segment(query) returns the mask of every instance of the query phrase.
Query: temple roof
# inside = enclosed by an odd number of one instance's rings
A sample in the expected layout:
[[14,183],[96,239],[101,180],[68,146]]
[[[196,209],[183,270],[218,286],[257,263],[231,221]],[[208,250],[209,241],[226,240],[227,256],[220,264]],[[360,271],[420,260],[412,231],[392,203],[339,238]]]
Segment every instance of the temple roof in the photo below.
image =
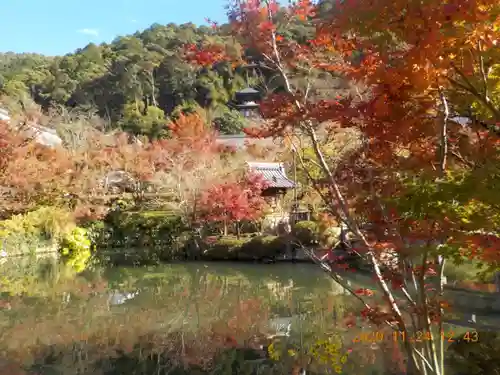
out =
[[295,187],[295,183],[287,177],[284,168],[283,163],[269,162],[248,162],[249,169],[254,172],[261,174],[269,185],[268,188],[282,188],[289,189]]
[[248,88],[245,88],[236,92],[238,94],[259,94],[259,91],[251,87],[246,87]]

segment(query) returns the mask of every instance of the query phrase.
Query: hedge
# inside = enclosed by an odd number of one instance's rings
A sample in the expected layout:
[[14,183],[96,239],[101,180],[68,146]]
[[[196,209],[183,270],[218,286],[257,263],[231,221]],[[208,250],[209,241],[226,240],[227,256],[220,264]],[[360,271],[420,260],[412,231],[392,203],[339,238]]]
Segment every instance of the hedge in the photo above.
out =
[[312,221],[300,221],[295,223],[292,229],[292,234],[297,242],[305,246],[310,246],[318,243],[319,239],[319,228],[317,223]]
[[98,252],[112,254],[122,255],[122,258],[115,256],[108,260],[114,263],[113,259],[120,259],[117,263],[122,261],[123,256],[133,254],[133,263],[156,263],[162,261],[169,261],[182,256],[182,247],[179,243],[179,239],[187,229],[183,223],[182,218],[169,212],[145,212],[113,211],[104,220],[89,223],[88,227],[92,241]]
[[254,260],[273,259],[286,251],[286,243],[284,239],[276,236],[257,236],[252,238],[240,239],[228,236],[229,237],[220,237],[212,241],[208,240],[205,244],[205,249],[202,257],[207,260]]

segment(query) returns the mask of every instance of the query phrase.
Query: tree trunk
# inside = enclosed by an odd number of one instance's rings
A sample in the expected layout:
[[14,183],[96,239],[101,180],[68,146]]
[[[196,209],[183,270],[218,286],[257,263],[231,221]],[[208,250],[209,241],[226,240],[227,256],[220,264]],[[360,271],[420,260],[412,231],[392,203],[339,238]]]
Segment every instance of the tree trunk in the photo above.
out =
[[151,93],[152,104],[153,106],[158,107],[158,106],[155,95],[155,83],[154,72],[154,68],[150,73],[151,85],[152,95]]

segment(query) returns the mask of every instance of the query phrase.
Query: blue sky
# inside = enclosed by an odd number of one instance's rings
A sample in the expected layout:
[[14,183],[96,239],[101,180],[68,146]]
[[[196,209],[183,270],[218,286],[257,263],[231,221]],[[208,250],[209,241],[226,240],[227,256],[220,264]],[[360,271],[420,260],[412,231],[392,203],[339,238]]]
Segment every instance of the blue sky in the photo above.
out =
[[225,21],[225,0],[68,0],[1,0],[0,7],[0,52],[35,52],[50,55],[66,54],[91,42],[98,43],[112,41],[116,36],[130,34],[138,30],[142,30],[154,23],[166,24],[171,22],[176,23],[192,22],[198,25],[205,24],[205,17],[221,22]]

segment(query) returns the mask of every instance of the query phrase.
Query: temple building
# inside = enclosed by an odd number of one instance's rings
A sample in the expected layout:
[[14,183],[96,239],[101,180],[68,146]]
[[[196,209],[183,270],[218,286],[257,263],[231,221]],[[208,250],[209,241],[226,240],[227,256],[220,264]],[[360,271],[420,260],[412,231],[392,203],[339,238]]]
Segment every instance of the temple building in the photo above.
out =
[[296,183],[287,177],[283,163],[275,162],[247,162],[249,170],[257,174],[262,175],[268,185],[268,187],[263,191],[262,195],[266,197],[276,197],[283,196],[289,189],[293,189]]
[[283,163],[275,162],[247,162],[248,167],[251,172],[261,175],[267,183],[267,187],[262,193],[262,195],[269,204],[271,211],[264,219],[263,227],[266,228],[272,229],[276,228],[280,221],[290,221],[290,212],[283,204],[283,199],[288,190],[296,188],[296,183],[287,177]]
[[[260,158],[255,156],[254,161],[247,160],[246,164],[249,170],[263,176],[268,185],[262,194],[269,204],[271,211],[264,220],[263,227],[269,229],[276,228],[280,221],[290,221],[290,207],[284,207],[284,197],[287,192],[296,188],[296,183],[286,175],[284,163],[272,161],[255,161]],[[228,105],[242,113],[244,117],[256,123],[263,120],[260,112],[259,103],[261,96],[259,91],[250,87],[248,87],[235,93],[235,97]],[[236,134],[234,135],[218,135],[216,142],[222,145],[234,148],[238,150],[249,149],[254,146],[271,150],[279,146],[281,142],[276,141],[272,138],[253,138],[243,134]],[[249,159],[254,158],[250,156]]]
[[229,103],[228,102],[229,106],[237,110],[246,118],[255,120],[261,118],[259,106],[258,102],[260,101],[261,97],[260,92],[253,88],[248,87],[235,93],[235,99]]

